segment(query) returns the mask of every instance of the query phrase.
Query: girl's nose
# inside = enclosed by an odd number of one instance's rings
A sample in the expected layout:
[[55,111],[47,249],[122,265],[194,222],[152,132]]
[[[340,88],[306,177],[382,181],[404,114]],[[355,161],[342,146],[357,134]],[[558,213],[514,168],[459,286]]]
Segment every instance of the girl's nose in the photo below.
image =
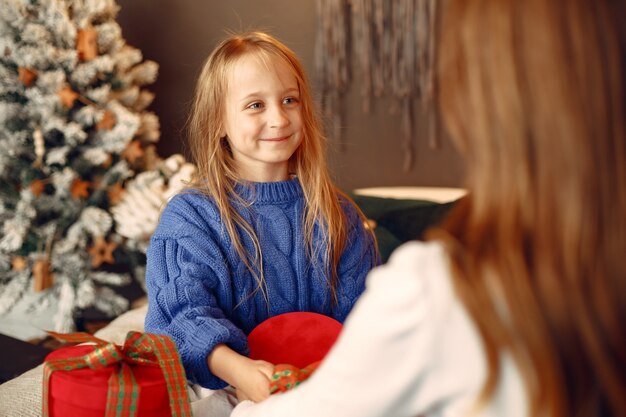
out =
[[288,125],[290,122],[285,110],[280,106],[274,106],[270,114],[270,121],[269,125],[273,128],[280,128]]

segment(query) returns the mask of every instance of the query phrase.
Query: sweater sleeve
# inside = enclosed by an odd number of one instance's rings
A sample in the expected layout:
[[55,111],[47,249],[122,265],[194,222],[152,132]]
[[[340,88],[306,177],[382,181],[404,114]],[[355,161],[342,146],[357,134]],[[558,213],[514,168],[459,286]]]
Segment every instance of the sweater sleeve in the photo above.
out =
[[345,210],[349,234],[338,268],[339,283],[338,290],[338,306],[332,316],[339,321],[343,322],[359,297],[365,289],[365,283],[368,272],[373,268],[381,263],[376,250],[376,246],[372,235],[366,230],[362,220],[351,202],[343,199],[342,204]]
[[230,282],[231,277],[218,239],[212,236],[210,228],[202,227],[202,217],[190,206],[186,206],[179,200],[168,206],[162,215],[159,226],[152,238],[147,254],[146,282],[148,297],[148,311],[145,323],[146,331],[170,336],[177,345],[188,379],[209,389],[219,389],[228,385],[209,371],[207,357],[216,345],[223,344],[242,354],[248,353],[245,333],[233,324],[218,305],[219,297],[224,296],[221,283]]

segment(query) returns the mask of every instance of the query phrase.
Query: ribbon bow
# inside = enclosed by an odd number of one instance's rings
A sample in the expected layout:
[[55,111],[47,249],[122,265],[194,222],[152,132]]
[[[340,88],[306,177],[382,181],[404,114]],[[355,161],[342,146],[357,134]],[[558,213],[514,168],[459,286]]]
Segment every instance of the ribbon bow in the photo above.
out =
[[155,365],[161,367],[167,386],[170,409],[173,417],[192,417],[186,386],[186,376],[174,343],[171,339],[165,336],[132,331],[128,333],[123,347],[110,343],[86,333],[78,333],[64,334],[47,332],[52,336],[65,343],[76,343],[93,342],[97,345],[93,351],[86,355],[74,358],[62,358],[49,360],[44,363],[43,394],[43,417],[49,417],[49,395],[48,388],[50,378],[53,372],[60,370],[66,371],[84,368],[102,369],[117,363],[118,371],[111,374],[108,383],[108,390],[105,417],[136,417],[139,387],[136,382],[129,364],[146,365]]

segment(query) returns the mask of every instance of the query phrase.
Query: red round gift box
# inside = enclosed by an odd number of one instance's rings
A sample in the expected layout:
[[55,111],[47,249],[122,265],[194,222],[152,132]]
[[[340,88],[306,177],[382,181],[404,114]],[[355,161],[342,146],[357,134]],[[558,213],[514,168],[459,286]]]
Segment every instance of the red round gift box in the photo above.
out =
[[315,362],[321,361],[334,344],[342,329],[343,325],[335,319],[318,313],[308,312],[290,312],[271,317],[255,327],[248,336],[248,343],[250,351],[250,358],[264,360],[274,364],[288,364],[302,369]]
[[[84,368],[68,371],[54,371],[48,384],[50,417],[101,417],[105,414],[109,378],[113,372],[118,370],[116,365],[101,369]],[[140,388],[139,392],[137,416],[142,417],[171,417],[167,387],[161,368],[151,365],[137,365],[129,364],[136,381]],[[96,346],[90,345],[82,345],[63,348],[52,352],[46,357],[46,361],[55,359],[81,357],[93,351]]]

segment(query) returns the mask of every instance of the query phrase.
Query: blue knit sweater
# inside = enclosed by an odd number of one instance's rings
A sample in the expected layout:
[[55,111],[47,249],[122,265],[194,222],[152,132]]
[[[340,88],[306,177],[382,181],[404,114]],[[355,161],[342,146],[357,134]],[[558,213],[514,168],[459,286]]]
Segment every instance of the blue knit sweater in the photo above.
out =
[[[261,245],[269,305],[265,300],[254,279],[236,252],[215,205],[208,197],[198,194],[181,194],[174,197],[166,206],[148,249],[146,280],[149,304],[145,325],[146,331],[171,336],[178,347],[188,377],[191,381],[211,389],[223,388],[227,384],[208,370],[207,357],[216,345],[223,343],[242,354],[247,354],[247,334],[257,325],[271,316],[294,311],[312,311],[331,316],[342,322],[363,290],[366,275],[376,262],[374,243],[366,232],[352,204],[342,200],[349,224],[350,235],[339,265],[338,305],[333,305],[327,281],[328,268],[307,259],[302,222],[305,205],[304,195],[298,179],[268,183],[253,183],[251,187],[238,186],[238,193],[252,204],[237,210],[253,226]],[[239,234],[245,248],[252,253],[252,241],[241,230]]]

